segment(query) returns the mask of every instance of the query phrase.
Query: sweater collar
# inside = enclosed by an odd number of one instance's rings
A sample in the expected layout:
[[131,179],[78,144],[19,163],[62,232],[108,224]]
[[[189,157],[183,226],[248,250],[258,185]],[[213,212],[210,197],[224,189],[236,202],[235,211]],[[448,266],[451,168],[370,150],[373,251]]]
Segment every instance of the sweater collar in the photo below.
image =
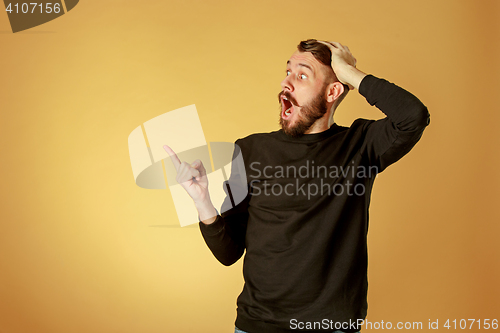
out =
[[339,126],[335,123],[333,123],[330,128],[322,132],[311,134],[305,134],[299,137],[292,137],[284,133],[282,129],[278,130],[277,133],[279,138],[286,141],[295,142],[315,142],[320,141],[326,138],[331,136],[339,131]]

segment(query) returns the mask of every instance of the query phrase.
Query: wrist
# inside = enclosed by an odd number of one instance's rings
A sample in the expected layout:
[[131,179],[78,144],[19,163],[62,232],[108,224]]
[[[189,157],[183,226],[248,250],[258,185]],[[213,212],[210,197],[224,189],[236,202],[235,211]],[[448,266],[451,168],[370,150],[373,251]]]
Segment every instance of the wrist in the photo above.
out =
[[362,80],[366,75],[366,74],[355,67],[351,65],[346,65],[337,73],[337,77],[341,83],[347,84],[355,89],[359,89],[359,86]]
[[209,224],[214,222],[218,214],[214,206],[209,198],[208,199],[202,202],[195,202],[195,207],[197,208],[200,221],[206,224]]

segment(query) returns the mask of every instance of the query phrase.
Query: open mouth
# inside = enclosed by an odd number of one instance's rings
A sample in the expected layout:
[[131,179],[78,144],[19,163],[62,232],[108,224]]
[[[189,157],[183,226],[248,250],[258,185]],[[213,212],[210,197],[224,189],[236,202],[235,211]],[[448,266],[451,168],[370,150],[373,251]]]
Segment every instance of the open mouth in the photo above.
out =
[[294,110],[294,105],[290,102],[286,96],[282,95],[281,99],[282,103],[282,118],[284,119],[286,119],[290,118]]

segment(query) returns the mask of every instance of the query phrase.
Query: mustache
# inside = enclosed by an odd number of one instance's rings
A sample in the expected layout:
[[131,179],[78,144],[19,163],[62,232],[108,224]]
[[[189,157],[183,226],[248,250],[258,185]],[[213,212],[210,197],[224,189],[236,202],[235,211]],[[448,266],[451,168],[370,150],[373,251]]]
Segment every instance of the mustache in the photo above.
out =
[[300,107],[295,99],[291,95],[288,91],[281,91],[278,95],[278,99],[281,104],[281,97],[284,96],[285,96],[290,103],[292,103],[292,105]]

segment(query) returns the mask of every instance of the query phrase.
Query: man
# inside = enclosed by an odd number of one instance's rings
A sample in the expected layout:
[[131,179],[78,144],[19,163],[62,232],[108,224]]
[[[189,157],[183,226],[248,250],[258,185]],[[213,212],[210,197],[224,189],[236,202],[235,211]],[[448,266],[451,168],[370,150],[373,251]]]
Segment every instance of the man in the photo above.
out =
[[[362,72],[356,68],[356,61],[347,47],[338,43],[308,40],[300,43],[297,50],[287,62],[286,73],[279,96],[281,130],[269,133],[254,134],[236,141],[244,159],[249,195],[233,209],[223,209],[220,216],[210,201],[206,172],[201,162],[181,163],[171,148],[165,147],[178,171],[177,179],[193,199],[199,213],[201,232],[208,246],[219,261],[225,265],[230,265],[238,260],[246,250],[243,268],[245,284],[237,302],[236,332],[256,333],[305,331],[338,332],[358,332],[367,311],[367,250],[368,212],[371,190],[376,174],[401,158],[417,143],[430,120],[428,110],[415,96],[393,84]],[[378,121],[358,119],[348,128],[334,124],[333,114],[349,89],[358,89],[371,105],[378,107],[387,117]],[[223,206],[230,204],[231,188]],[[231,178],[241,177],[233,168]]]

